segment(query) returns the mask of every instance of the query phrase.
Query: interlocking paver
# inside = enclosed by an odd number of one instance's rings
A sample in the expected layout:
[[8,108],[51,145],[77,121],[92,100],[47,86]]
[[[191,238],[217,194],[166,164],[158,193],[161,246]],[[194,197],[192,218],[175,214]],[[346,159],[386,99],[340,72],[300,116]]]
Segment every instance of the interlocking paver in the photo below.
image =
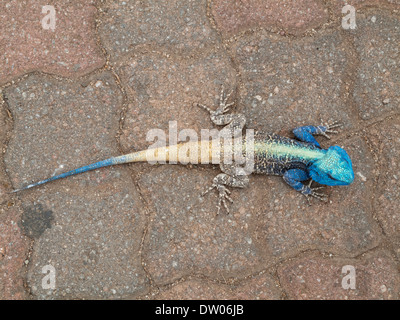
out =
[[1,1],[0,6],[0,48],[0,85],[24,74],[34,71],[39,71],[73,77],[77,77],[90,72],[104,65],[105,59],[101,50],[96,41],[94,21],[97,11],[94,5],[94,1],[51,1],[55,11],[55,29],[43,29],[42,20],[47,24],[46,16],[49,12],[42,13],[43,6],[47,4],[32,0],[15,0],[11,1]]
[[282,295],[281,291],[278,287],[276,282],[268,273],[248,279],[239,285],[230,285],[223,283],[209,283],[205,281],[197,280],[190,280],[180,283],[179,283],[171,288],[163,290],[158,294],[150,298],[159,299],[203,299],[207,300],[216,299],[227,299],[240,300],[244,299],[261,300],[273,300],[280,299]]
[[342,122],[345,128],[354,126],[351,110],[345,103],[343,76],[348,62],[345,46],[339,32],[328,33],[314,38],[305,38],[297,40],[282,39],[262,32],[249,36],[240,38],[234,48],[234,52],[241,75],[241,84],[239,110],[246,115],[249,128],[278,132],[283,129],[290,130],[301,123],[315,124],[332,119]]
[[[50,1],[56,11],[56,27],[54,31],[42,28],[42,4],[32,0],[14,1],[0,3],[0,48],[3,54],[0,58],[0,190],[0,299],[83,299],[88,298],[205,299],[398,299],[400,246],[398,208],[399,80],[399,0],[350,0],[345,2],[356,7],[356,29],[344,30],[341,24],[343,1],[288,0],[112,1]],[[330,140],[318,136],[323,148],[335,144],[345,147],[354,162],[355,182],[349,186],[324,188],[329,200],[326,204],[315,200],[310,207],[303,196],[293,191],[278,177],[251,176],[249,188],[232,190],[231,214],[216,216],[216,192],[200,196],[219,172],[218,166],[135,164],[105,168],[48,184],[17,194],[6,193],[30,182],[119,154],[146,148],[155,141],[146,138],[151,129],[162,129],[168,138],[170,121],[176,121],[178,130],[215,128],[206,112],[194,104],[203,103],[213,108],[217,106],[221,85],[232,91],[233,111],[245,114],[248,128],[291,136],[293,127],[338,119],[343,125],[342,130]],[[345,290],[342,286],[345,265],[355,267],[357,288]],[[43,268],[55,267],[56,289],[43,288]]]
[[[147,279],[141,265],[139,249],[145,221],[141,202],[130,177],[128,167],[114,167],[105,169],[57,182],[35,190],[17,194],[22,201],[23,219],[21,229],[35,240],[32,256],[29,261],[27,280],[34,298],[80,298],[119,297],[146,292]],[[122,96],[111,73],[101,73],[83,82],[74,83],[45,76],[32,75],[17,85],[6,88],[5,93],[10,109],[14,116],[13,136],[8,146],[5,162],[13,185],[17,187],[32,181],[118,154],[114,135],[118,130]],[[55,268],[57,283],[56,289],[49,291],[41,285],[43,277],[42,269],[49,265]]]
[[354,8],[358,10],[366,8],[373,6],[376,8],[382,8],[399,9],[400,7],[400,1],[398,0],[333,0],[333,8],[337,9],[336,10],[335,13],[343,14],[342,13],[342,8],[347,5],[351,5],[355,7]]
[[400,19],[388,17],[380,14],[378,15],[369,15],[363,19],[358,19],[357,24],[357,28],[354,32],[354,39],[357,51],[360,56],[360,65],[354,91],[354,96],[360,116],[364,119],[369,119],[384,115],[391,111],[398,110],[400,102]]
[[201,199],[200,194],[210,185],[213,175],[200,170],[189,169],[180,167],[166,166],[154,169],[140,178],[140,187],[154,214],[149,228],[144,247],[144,258],[148,270],[157,284],[164,284],[188,275],[193,272],[203,274],[215,279],[219,279],[249,275],[254,271],[263,267],[250,232],[249,224],[253,218],[250,214],[246,214],[246,210],[235,211],[232,217],[216,216],[216,206],[217,196],[213,192]]
[[398,299],[399,291],[399,275],[395,261],[388,252],[382,251],[370,253],[359,259],[350,259],[322,257],[318,255],[305,256],[291,261],[278,269],[278,272],[281,284],[290,299],[339,299],[343,300],[352,299]]
[[398,160],[400,156],[400,121],[398,120],[387,121],[375,125],[370,131],[370,137],[374,152],[379,155],[380,162],[379,173],[377,181],[376,190],[374,196],[376,206],[375,211],[376,218],[380,221],[385,232],[395,244],[396,252],[400,254],[399,238],[400,226],[400,218],[397,212],[400,202],[400,194],[399,175],[400,169]]
[[[7,299],[23,299],[28,297],[23,281],[25,275],[24,262],[27,258],[30,245],[30,239],[23,235],[19,225],[21,220],[21,211],[17,208],[13,206],[13,199],[8,193],[10,187],[10,183],[5,170],[4,163],[2,160],[0,163],[0,300]],[[12,125],[10,117],[6,111],[4,102],[1,96],[0,101],[0,105],[2,108],[0,114],[0,150],[4,148],[9,131],[11,131]],[[0,159],[3,160],[1,155]]]
[[221,85],[225,86],[226,90],[235,90],[235,70],[230,66],[229,58],[225,55],[213,52],[201,58],[195,59],[184,59],[180,57],[166,57],[160,54],[154,53],[135,56],[127,61],[116,64],[116,68],[122,81],[127,89],[128,98],[130,102],[127,109],[121,142],[124,149],[129,150],[147,148],[153,141],[146,142],[146,137],[151,129],[161,129],[169,136],[170,121],[176,121],[178,134],[182,129],[194,129],[200,138],[201,129],[212,129],[213,125],[207,112],[195,104],[200,103],[207,104],[212,108],[216,108],[218,101]]
[[268,1],[258,0],[243,1],[227,0],[217,0],[212,2],[212,12],[218,28],[226,35],[230,35],[247,29],[263,27],[275,31],[283,29],[285,33],[299,35],[308,30],[319,27],[328,20],[328,9],[324,7],[322,2],[311,0],[302,0],[298,1],[288,0],[272,0]]
[[173,0],[148,0],[144,2],[132,0],[127,0],[122,2],[110,1],[101,5],[103,13],[102,22],[100,26],[100,34],[103,42],[110,55],[113,62],[120,60],[125,56],[133,53],[148,46],[152,46],[157,51],[161,48],[172,50],[172,52],[179,51],[189,52],[193,53],[198,50],[210,45],[216,44],[217,37],[216,33],[211,27],[206,15],[206,0],[187,1]]
[[3,209],[5,208],[0,208],[0,299],[24,299],[28,298],[28,294],[25,289],[23,280],[25,276],[24,264],[27,258],[30,242],[28,238],[22,234],[19,224],[21,217],[19,210],[15,208]]

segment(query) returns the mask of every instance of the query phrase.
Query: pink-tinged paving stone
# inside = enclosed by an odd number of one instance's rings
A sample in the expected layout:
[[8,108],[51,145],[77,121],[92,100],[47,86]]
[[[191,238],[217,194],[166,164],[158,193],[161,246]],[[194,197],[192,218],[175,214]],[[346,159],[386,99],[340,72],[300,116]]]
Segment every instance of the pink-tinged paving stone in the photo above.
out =
[[[24,266],[25,259],[27,259],[28,249],[31,241],[21,233],[19,223],[21,215],[19,209],[15,207],[9,192],[11,187],[4,167],[3,154],[1,151],[0,156],[0,300],[17,299],[24,299],[28,297],[27,291],[24,288],[23,281],[25,273]],[[0,150],[4,150],[8,134],[12,130],[12,125],[10,117],[7,111],[1,95],[0,100]]]
[[349,12],[347,11],[346,13],[342,13],[342,8],[347,5],[353,5],[356,10],[370,7],[395,9],[399,9],[400,7],[400,0],[333,0],[334,8],[334,13],[340,15],[344,16]]
[[211,10],[218,29],[228,35],[237,33],[243,30],[260,27],[276,30],[283,29],[286,33],[298,35],[306,31],[320,26],[328,20],[328,11],[324,6],[322,2],[313,0],[267,0],[269,1],[259,0],[240,1],[234,0],[214,0],[212,4]]
[[[4,101],[0,90],[0,151],[6,149],[6,145],[8,136],[12,129],[12,123],[11,114],[6,111],[6,105]],[[8,193],[11,187],[5,170],[3,158],[4,153],[2,151],[0,154],[0,206],[5,204],[10,201],[11,197]]]
[[3,206],[0,210],[0,300],[17,299],[26,299],[28,296],[27,292],[24,287],[24,263],[27,258],[30,241],[27,237],[23,235],[18,224],[21,215],[18,209],[12,207],[7,209]]
[[263,274],[249,279],[242,280],[239,284],[233,285],[228,285],[223,282],[217,283],[204,280],[190,280],[179,283],[168,289],[162,289],[160,293],[156,295],[147,297],[153,299],[189,299],[212,300],[274,300],[281,299],[282,293],[275,280],[270,274]]
[[42,14],[42,6],[48,3],[42,3],[32,0],[14,0],[12,1],[1,1],[0,6],[0,56],[0,84],[8,82],[15,78],[32,71],[39,71],[71,77],[75,77],[85,74],[103,66],[105,62],[102,52],[96,41],[95,27],[94,22],[97,10],[94,5],[94,1],[52,1],[55,11],[56,22],[54,30],[42,28],[42,20],[48,12]]
[[278,269],[278,274],[282,288],[290,299],[338,299],[342,300],[353,299],[399,299],[400,278],[398,269],[394,259],[388,252],[382,251],[373,252],[357,259],[334,258],[324,257],[313,254],[308,255],[283,263]]

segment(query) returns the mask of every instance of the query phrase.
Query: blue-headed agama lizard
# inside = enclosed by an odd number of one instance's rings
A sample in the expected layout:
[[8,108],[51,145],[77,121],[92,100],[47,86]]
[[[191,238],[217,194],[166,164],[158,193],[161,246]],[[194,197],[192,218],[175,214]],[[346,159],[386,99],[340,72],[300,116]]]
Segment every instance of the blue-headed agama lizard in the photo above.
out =
[[[273,134],[258,132],[254,133],[253,161],[250,173],[282,176],[285,182],[294,189],[304,195],[310,203],[309,197],[314,197],[326,202],[326,196],[315,191],[324,187],[311,188],[311,184],[313,180],[320,184],[329,186],[348,185],[354,181],[354,174],[351,160],[345,150],[338,146],[332,146],[327,149],[322,149],[313,135],[322,135],[329,138],[328,133],[337,133],[332,129],[341,125],[334,122],[329,124],[316,126],[304,126],[295,128],[293,132],[297,140],[292,139]],[[249,182],[248,174],[242,170],[236,170],[240,167],[234,162],[224,163],[222,144],[212,144],[214,149],[207,152],[199,152],[199,163],[209,163],[212,154],[217,154],[221,171],[213,180],[212,186],[201,195],[203,195],[215,188],[219,195],[217,209],[219,214],[222,204],[229,214],[229,211],[226,200],[233,202],[230,196],[230,191],[227,187],[245,188]],[[166,156],[165,160],[169,160],[169,154],[179,154],[181,148],[187,149],[189,144],[201,150],[200,141],[175,144],[171,146],[164,146],[157,149],[148,149],[107,159],[70,171],[52,177],[26,186],[12,192],[17,192],[35,187],[45,183],[103,167],[134,162],[155,161],[155,154],[162,153]],[[197,104],[209,112],[213,123],[217,125],[226,126],[220,131],[233,136],[241,133],[246,121],[243,114],[227,114],[234,102],[227,103],[230,94],[225,95],[222,88],[219,106],[215,111],[203,105]],[[310,179],[308,184],[302,183]]]

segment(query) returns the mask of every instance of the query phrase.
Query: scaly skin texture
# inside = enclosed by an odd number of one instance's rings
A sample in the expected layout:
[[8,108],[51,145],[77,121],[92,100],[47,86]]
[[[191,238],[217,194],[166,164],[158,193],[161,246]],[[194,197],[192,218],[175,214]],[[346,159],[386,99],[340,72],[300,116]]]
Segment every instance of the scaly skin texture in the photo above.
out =
[[[229,187],[245,188],[249,181],[248,175],[252,173],[282,176],[285,182],[297,191],[305,195],[308,201],[310,196],[323,200],[327,199],[324,195],[316,192],[317,188],[311,188],[312,181],[331,186],[340,185],[347,185],[353,182],[354,174],[351,161],[346,151],[338,146],[333,146],[327,149],[322,149],[313,135],[323,135],[329,139],[328,133],[337,133],[332,129],[340,125],[336,123],[317,126],[304,126],[292,130],[298,141],[273,134],[255,132],[253,137],[242,137],[242,130],[246,122],[245,117],[241,114],[227,114],[232,103],[226,104],[230,94],[225,96],[221,90],[220,106],[214,111],[203,105],[199,105],[210,113],[212,121],[217,125],[225,126],[220,132],[220,140],[193,142],[145,150],[104,160],[28,185],[21,189],[12,191],[16,192],[32,188],[48,182],[108,166],[133,162],[160,162],[160,158],[166,162],[170,161],[183,164],[190,163],[207,163],[219,164],[222,172],[214,178],[212,186],[205,191],[203,195],[215,188],[218,192],[219,196],[217,208],[219,214],[222,204],[228,213],[227,200],[231,202]],[[222,142],[231,141],[236,142],[235,138],[241,142],[239,149],[234,149],[234,143],[227,146]],[[243,158],[234,157],[234,150],[240,150],[238,154]],[[308,180],[310,181],[308,185],[302,183]]]

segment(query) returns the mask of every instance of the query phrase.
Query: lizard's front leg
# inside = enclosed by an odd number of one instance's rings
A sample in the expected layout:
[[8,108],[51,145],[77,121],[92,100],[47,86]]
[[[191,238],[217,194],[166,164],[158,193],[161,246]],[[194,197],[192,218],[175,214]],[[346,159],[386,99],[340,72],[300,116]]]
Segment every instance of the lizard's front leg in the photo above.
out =
[[324,187],[311,188],[312,179],[308,185],[305,185],[301,182],[310,179],[310,177],[307,172],[301,169],[290,169],[285,172],[283,176],[284,181],[293,188],[297,191],[303,194],[306,198],[310,205],[310,196],[314,197],[322,201],[327,201],[326,195],[320,193],[314,192]]
[[310,143],[315,145],[318,147],[320,147],[319,143],[316,140],[313,135],[322,135],[329,139],[331,139],[330,138],[327,133],[337,133],[337,130],[331,130],[338,127],[342,125],[336,122],[330,122],[328,123],[323,125],[317,126],[306,126],[298,127],[293,130],[293,132],[297,139],[301,141]]

